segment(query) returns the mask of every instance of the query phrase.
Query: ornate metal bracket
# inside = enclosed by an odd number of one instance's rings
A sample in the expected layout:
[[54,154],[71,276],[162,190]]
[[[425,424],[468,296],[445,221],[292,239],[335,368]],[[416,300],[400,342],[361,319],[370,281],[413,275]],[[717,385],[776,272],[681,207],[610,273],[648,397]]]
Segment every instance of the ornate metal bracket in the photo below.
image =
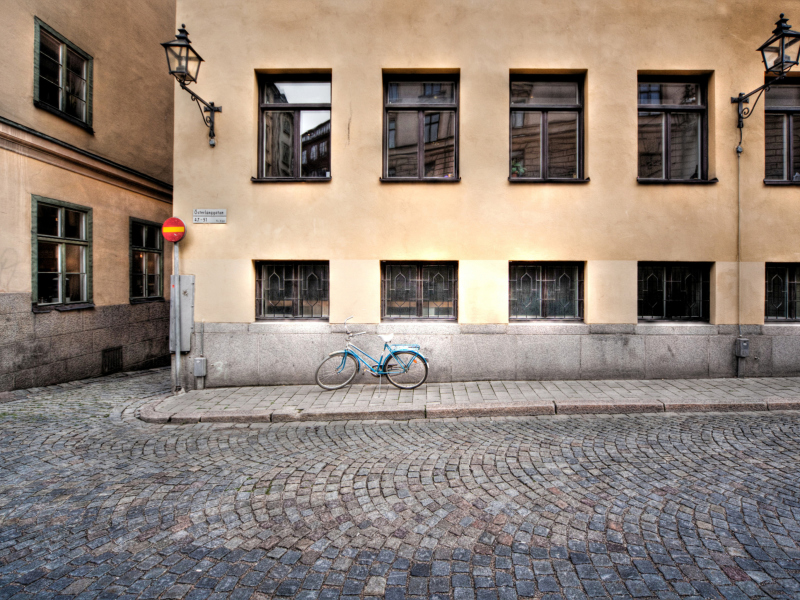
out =
[[[756,107],[763,93],[770,90],[770,86],[786,76],[782,74],[768,83],[759,87],[747,94],[741,93],[736,97],[731,97],[731,102],[738,105],[738,128],[743,130],[744,120],[751,116],[752,112]],[[744,104],[749,104],[749,100],[754,94],[758,94],[752,107],[745,107]]]
[[197,104],[204,122],[209,129],[209,145],[213,147],[216,145],[214,128],[215,116],[215,112],[222,112],[222,106],[214,106],[214,102],[206,102],[191,90],[183,83],[179,82],[182,88],[190,94],[192,100],[194,100]]

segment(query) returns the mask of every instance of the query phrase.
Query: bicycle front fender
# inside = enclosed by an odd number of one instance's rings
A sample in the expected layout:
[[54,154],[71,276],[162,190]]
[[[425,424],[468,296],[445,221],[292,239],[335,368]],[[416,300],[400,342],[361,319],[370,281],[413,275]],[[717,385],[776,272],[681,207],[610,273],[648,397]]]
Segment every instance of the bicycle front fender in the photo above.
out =
[[348,355],[353,357],[356,364],[357,373],[359,373],[361,368],[361,362],[355,353],[349,350],[342,351],[337,351],[329,353],[329,357],[337,356],[341,356],[344,361]]

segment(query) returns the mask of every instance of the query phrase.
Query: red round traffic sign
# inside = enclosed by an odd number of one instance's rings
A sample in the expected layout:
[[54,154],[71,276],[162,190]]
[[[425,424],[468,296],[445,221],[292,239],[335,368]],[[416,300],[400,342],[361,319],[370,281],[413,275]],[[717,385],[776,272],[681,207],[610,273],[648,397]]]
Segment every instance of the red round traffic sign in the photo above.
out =
[[165,221],[162,226],[162,234],[165,240],[172,242],[178,242],[185,236],[185,224],[178,218],[172,217]]

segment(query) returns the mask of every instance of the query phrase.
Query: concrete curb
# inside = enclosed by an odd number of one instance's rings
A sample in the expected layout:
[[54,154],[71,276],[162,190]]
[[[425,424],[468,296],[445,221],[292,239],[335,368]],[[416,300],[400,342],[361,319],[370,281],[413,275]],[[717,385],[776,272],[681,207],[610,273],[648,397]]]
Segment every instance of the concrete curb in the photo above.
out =
[[800,397],[770,397],[758,399],[701,400],[694,402],[681,399],[659,399],[645,398],[633,400],[615,400],[607,402],[585,400],[528,401],[507,403],[457,404],[401,407],[343,408],[301,410],[291,407],[268,411],[231,410],[227,411],[188,411],[164,412],[156,410],[166,397],[144,405],[138,410],[138,418],[144,422],[159,424],[224,423],[271,423],[314,421],[392,420],[398,421],[451,418],[568,415],[665,413],[700,412],[736,412],[800,410]]

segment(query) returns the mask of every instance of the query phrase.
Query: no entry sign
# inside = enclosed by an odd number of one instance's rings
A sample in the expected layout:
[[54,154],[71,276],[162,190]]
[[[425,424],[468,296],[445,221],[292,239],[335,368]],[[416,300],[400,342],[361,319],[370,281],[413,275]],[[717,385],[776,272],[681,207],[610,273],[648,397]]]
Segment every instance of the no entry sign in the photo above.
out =
[[185,224],[178,218],[173,217],[166,220],[162,226],[162,234],[165,240],[172,242],[178,242],[185,236]]

